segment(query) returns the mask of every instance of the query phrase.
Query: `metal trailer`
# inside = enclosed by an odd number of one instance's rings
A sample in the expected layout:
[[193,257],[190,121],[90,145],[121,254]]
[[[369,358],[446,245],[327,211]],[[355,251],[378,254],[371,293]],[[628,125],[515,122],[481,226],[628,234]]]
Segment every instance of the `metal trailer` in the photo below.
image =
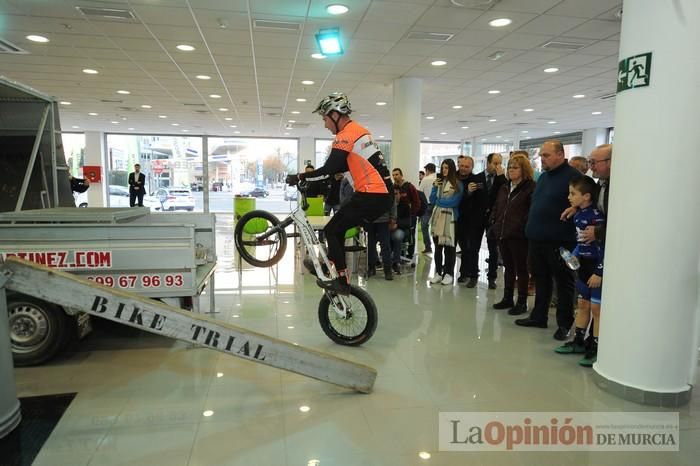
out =
[[[149,208],[75,208],[65,207],[0,213],[0,256],[4,259],[14,256],[52,268],[68,272],[111,288],[133,292],[145,297],[158,299],[179,308],[199,311],[199,295],[209,285],[210,310],[214,309],[213,276],[216,264],[215,231],[215,215],[206,213],[150,213]],[[47,361],[72,342],[86,335],[91,329],[89,316],[69,306],[56,304],[18,293],[10,293],[7,298],[13,356],[16,365],[37,365]]]

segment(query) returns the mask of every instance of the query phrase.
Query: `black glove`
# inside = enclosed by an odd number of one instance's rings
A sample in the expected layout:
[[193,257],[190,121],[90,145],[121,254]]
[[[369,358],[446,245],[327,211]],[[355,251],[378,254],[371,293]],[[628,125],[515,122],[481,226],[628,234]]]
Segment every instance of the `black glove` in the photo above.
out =
[[293,174],[287,175],[287,176],[285,180],[286,184],[290,186],[295,186],[298,184],[299,180],[299,175],[297,174]]

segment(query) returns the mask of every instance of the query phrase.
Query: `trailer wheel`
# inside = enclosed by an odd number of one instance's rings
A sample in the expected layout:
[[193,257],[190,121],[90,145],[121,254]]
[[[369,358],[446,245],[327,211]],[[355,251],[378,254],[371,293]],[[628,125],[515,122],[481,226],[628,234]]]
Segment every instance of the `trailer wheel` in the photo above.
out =
[[21,295],[8,296],[8,309],[11,344],[15,366],[25,366],[38,365],[55,356],[61,349],[67,336],[66,316],[54,305],[35,298]]

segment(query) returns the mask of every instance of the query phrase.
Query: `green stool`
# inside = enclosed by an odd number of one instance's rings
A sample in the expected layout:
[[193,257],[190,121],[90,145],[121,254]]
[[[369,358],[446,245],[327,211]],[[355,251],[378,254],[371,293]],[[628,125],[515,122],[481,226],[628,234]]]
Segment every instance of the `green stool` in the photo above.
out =
[[[235,223],[244,215],[256,209],[256,199],[252,197],[236,196],[234,199],[234,207]],[[262,233],[268,228],[267,220],[255,218],[247,222],[243,230],[247,234],[252,235]]]

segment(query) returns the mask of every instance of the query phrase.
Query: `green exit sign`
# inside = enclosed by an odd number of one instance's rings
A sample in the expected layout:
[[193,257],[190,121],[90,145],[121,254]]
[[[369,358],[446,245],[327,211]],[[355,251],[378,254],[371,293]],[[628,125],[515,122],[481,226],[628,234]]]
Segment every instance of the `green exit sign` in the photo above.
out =
[[650,52],[623,59],[619,62],[618,71],[617,91],[618,93],[629,89],[648,86],[650,85],[650,81],[652,57],[652,53]]

